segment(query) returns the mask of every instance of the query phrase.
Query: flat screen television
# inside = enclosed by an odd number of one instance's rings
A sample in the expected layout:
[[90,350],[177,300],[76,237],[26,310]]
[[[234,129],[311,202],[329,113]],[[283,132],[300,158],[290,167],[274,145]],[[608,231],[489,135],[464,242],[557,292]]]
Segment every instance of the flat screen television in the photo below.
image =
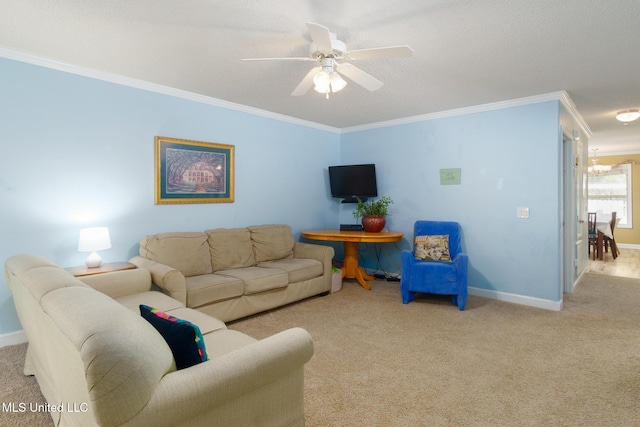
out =
[[332,166],[328,167],[331,196],[337,198],[343,198],[342,203],[357,203],[356,196],[364,201],[371,197],[377,197],[377,185],[375,168],[375,164],[362,164],[358,165],[352,165]]

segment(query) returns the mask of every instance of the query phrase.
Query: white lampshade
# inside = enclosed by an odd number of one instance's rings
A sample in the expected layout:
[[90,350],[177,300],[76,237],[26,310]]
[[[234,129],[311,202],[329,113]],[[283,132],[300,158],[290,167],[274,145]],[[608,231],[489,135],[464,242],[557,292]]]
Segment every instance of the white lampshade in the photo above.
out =
[[102,266],[102,259],[97,253],[97,251],[111,248],[109,232],[107,227],[96,227],[92,228],[85,228],[80,230],[80,234],[78,247],[78,251],[83,252],[91,252],[90,256],[87,258],[86,263],[87,267],[94,268]]

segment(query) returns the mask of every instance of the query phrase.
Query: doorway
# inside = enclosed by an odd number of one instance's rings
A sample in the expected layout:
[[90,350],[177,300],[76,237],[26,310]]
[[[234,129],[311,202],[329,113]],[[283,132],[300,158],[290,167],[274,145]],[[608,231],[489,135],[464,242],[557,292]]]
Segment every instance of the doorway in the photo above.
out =
[[563,203],[562,216],[562,240],[563,266],[562,291],[569,293],[573,292],[581,276],[588,269],[588,259],[587,250],[588,246],[587,213],[587,194],[586,159],[584,154],[583,143],[578,137],[579,133],[575,130],[570,136],[562,132]]

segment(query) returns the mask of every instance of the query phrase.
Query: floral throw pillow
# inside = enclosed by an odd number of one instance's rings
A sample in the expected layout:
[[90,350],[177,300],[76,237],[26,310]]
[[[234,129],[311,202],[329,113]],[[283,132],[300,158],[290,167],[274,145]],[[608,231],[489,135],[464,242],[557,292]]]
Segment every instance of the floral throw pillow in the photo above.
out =
[[451,262],[451,259],[449,247],[449,235],[421,235],[419,236],[415,236],[414,241],[414,257],[418,259],[432,261],[438,261]]
[[140,305],[141,316],[147,320],[164,338],[171,350],[178,370],[183,369],[208,360],[204,339],[198,326],[188,321],[177,318],[159,310],[145,305]]

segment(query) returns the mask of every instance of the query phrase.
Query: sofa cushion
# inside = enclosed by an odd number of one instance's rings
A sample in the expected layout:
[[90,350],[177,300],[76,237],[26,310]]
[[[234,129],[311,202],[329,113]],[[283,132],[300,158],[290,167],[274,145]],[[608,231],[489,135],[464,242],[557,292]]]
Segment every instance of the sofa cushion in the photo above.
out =
[[140,293],[114,298],[118,303],[137,313],[139,312],[139,305],[143,304],[155,307],[163,311],[173,310],[178,308],[185,307],[182,303],[161,292],[155,291],[147,291]]
[[257,340],[243,333],[233,330],[226,329],[203,335],[208,349],[208,355],[211,361],[223,355],[234,351],[238,349],[257,342]]
[[[183,308],[174,309],[169,311],[165,311],[166,313],[181,319],[186,320],[198,326],[203,336],[212,332],[226,329],[225,323],[216,318],[190,308],[182,307]],[[211,353],[207,351],[208,356],[211,357]]]
[[251,237],[253,244],[253,249],[255,257],[257,263],[288,258],[293,258],[293,249],[295,242],[292,232],[291,227],[287,225],[262,225],[258,226],[252,226],[248,227],[251,233]]
[[141,256],[174,268],[178,270],[186,277],[197,275],[212,273],[210,251],[209,253],[208,237],[205,233],[195,232],[172,232],[148,236],[143,237],[140,241],[139,252]]
[[270,268],[274,268],[286,271],[288,275],[288,280],[290,284],[300,282],[322,276],[324,269],[323,264],[319,261],[312,259],[289,258],[280,260],[263,262],[258,265],[259,267]]
[[220,270],[248,267],[256,265],[250,231],[246,228],[224,229],[219,229],[207,230],[208,240],[211,258],[211,263],[213,272]]
[[144,305],[140,305],[140,313],[163,337],[171,349],[178,370],[190,367],[208,360],[205,346],[205,342],[199,327],[190,322],[176,317],[154,308]]
[[244,294],[248,295],[284,287],[288,286],[288,275],[285,271],[273,268],[249,267],[240,269],[224,270],[217,272],[219,274],[236,278],[244,281]]
[[82,282],[107,295],[114,298],[150,291],[152,288],[152,281],[150,271],[143,268],[132,269],[119,271],[114,271],[107,274],[96,274],[85,276],[79,278]]
[[216,274],[208,274],[206,275],[194,276],[186,278],[187,296],[187,307],[197,307],[215,302],[237,297],[242,296],[244,292],[244,284],[241,279],[233,277]]

